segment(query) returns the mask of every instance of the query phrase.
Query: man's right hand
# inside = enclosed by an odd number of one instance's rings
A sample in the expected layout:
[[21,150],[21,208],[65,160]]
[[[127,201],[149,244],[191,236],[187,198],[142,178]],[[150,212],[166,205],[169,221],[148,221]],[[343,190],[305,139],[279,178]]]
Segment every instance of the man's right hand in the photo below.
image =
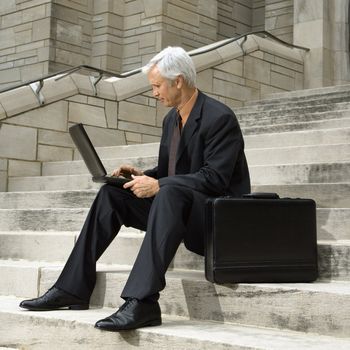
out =
[[130,178],[131,180],[131,175],[142,176],[143,174],[143,172],[141,170],[130,165],[122,165],[118,168],[113,170],[111,174],[113,176],[122,176],[126,178]]

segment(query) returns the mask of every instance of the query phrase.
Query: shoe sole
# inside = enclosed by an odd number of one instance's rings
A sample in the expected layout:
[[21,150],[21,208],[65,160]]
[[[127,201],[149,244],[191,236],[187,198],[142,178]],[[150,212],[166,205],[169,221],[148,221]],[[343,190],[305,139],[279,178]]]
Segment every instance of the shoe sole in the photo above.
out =
[[116,328],[105,328],[99,327],[95,325],[94,327],[102,331],[118,332],[123,331],[135,330],[139,328],[150,327],[155,326],[159,326],[162,324],[162,320],[160,319],[161,320],[156,320],[143,323],[134,327],[118,329]]
[[89,309],[89,305],[69,305],[60,307],[52,308],[36,308],[21,306],[20,307],[27,310],[32,311],[46,311],[63,310],[67,309],[70,310],[76,310],[74,311],[81,310],[87,310]]

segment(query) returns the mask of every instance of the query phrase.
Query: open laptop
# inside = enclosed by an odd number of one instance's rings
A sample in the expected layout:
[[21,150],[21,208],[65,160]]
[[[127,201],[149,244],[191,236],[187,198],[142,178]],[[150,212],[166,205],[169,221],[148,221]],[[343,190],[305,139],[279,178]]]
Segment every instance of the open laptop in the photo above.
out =
[[121,187],[127,182],[132,180],[124,177],[108,176],[106,171],[94,147],[83,126],[83,124],[79,123],[69,128],[69,132],[73,141],[82,157],[86,165],[92,176],[92,181],[99,183],[106,183],[115,185]]

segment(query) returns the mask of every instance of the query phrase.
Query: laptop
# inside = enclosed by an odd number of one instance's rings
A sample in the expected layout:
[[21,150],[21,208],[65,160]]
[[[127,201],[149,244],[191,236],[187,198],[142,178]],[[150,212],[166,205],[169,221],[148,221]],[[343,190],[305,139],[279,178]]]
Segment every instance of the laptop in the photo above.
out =
[[94,147],[83,126],[83,124],[79,123],[69,128],[69,132],[74,143],[82,157],[89,171],[92,176],[92,180],[97,183],[105,183],[115,185],[121,187],[127,182],[131,180],[131,179],[123,177],[112,176],[108,176],[106,171]]

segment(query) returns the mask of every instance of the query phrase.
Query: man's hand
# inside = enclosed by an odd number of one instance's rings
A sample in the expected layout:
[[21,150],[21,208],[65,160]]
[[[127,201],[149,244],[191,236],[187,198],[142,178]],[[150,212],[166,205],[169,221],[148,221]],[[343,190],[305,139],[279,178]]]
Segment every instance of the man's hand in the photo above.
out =
[[126,189],[128,188],[139,198],[147,198],[155,196],[158,192],[159,190],[159,185],[158,180],[155,179],[151,177],[143,175],[141,176],[136,176],[132,175],[133,180],[128,182],[122,186]]
[[144,174],[143,173],[141,170],[130,165],[121,165],[120,167],[112,171],[111,175],[114,176],[122,176],[128,178],[132,178],[132,175],[140,176]]

